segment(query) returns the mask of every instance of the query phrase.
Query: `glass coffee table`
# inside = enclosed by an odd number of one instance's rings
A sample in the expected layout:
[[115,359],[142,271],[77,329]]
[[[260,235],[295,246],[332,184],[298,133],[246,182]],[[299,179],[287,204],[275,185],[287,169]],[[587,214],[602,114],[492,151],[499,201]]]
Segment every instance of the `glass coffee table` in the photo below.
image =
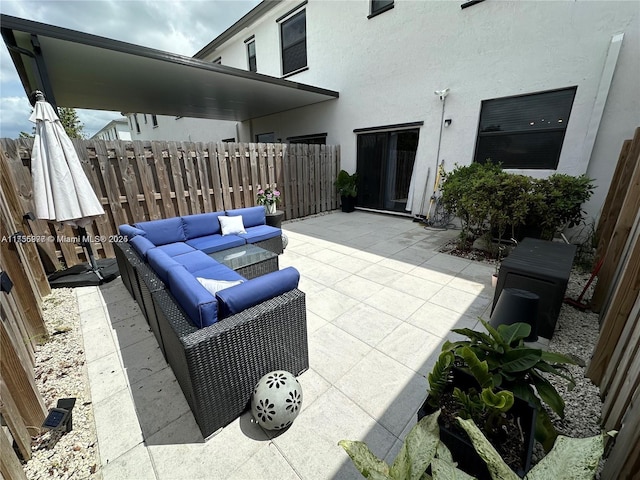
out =
[[220,263],[232,269],[247,279],[253,278],[279,270],[277,254],[251,244],[231,248],[208,255]]

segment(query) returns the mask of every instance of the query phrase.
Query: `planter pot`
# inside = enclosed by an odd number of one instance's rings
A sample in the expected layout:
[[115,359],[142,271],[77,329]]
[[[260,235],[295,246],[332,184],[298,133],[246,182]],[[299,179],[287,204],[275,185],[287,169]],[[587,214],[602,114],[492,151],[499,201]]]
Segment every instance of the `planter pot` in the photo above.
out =
[[491,283],[492,287],[495,288],[496,288],[498,280],[498,274],[494,274],[496,273],[492,274]]
[[[465,432],[447,428],[443,423],[441,413],[440,424],[440,439],[451,451],[454,462],[458,462],[458,468],[475,477],[479,480],[491,480],[491,476],[485,463],[476,452]],[[527,473],[531,466],[531,460],[534,444],[536,416],[536,410],[534,406],[523,400],[516,397],[513,407],[508,411],[520,419],[519,423],[522,427],[522,432],[524,439],[524,451],[520,461],[522,468],[513,468],[521,478]],[[454,369],[454,384],[463,390],[472,387],[480,388],[472,377],[464,372]],[[425,416],[431,414],[436,410],[429,404],[427,399],[418,411],[418,421]]]
[[347,213],[355,211],[356,197],[348,196],[341,196],[341,206],[342,212],[343,212]]
[[276,214],[276,210],[277,208],[275,203],[271,203],[273,204],[266,204],[264,205],[266,212],[267,215],[272,215]]

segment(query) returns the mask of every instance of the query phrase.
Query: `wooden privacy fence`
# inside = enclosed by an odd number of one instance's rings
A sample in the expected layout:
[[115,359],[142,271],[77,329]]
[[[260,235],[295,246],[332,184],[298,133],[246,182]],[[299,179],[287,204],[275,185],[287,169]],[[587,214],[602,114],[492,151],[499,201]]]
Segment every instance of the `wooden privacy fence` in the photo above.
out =
[[[20,209],[15,187],[4,162],[0,162],[0,240],[0,272],[14,284],[9,293],[6,286],[0,294],[0,414],[23,460],[31,458],[31,435],[37,433],[45,417],[46,409],[42,398],[36,386],[34,376],[35,356],[34,349],[36,342],[45,339],[48,335],[42,316],[42,296],[49,294],[50,289],[34,243],[15,243],[7,241],[7,237],[21,225],[23,219],[14,214]],[[10,439],[0,431],[0,477],[11,479],[27,479]]]
[[[255,206],[257,188],[275,184],[281,192],[282,203],[278,208],[285,212],[285,219],[297,218],[338,208],[338,197],[333,183],[340,168],[340,146],[286,144],[154,142],[132,141],[73,140],[74,145],[89,179],[106,213],[86,229],[94,240],[93,247],[98,257],[111,257],[115,255],[109,240],[120,224],[245,207]],[[69,266],[86,261],[82,247],[70,240],[78,237],[69,226],[56,231],[50,222],[29,220],[27,233],[39,238],[52,238],[53,241],[38,242],[37,247],[49,272],[55,270],[61,260]],[[33,210],[30,167],[32,139],[9,140],[1,138],[2,155],[0,161],[7,163],[18,191],[21,215]]]
[[640,127],[635,130],[634,138],[624,142],[608,195],[605,201],[597,230],[598,239],[597,260],[604,259],[592,301],[594,310],[600,311],[600,335],[587,374],[600,389],[603,400],[602,425],[606,430],[617,429],[619,433],[614,442],[602,475],[603,480],[631,479],[640,472],[640,242]]

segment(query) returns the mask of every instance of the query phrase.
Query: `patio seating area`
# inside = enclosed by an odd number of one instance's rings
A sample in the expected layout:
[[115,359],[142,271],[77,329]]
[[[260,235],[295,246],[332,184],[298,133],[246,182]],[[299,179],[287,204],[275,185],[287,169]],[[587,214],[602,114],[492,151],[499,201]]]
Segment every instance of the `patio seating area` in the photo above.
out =
[[302,411],[291,427],[283,432],[265,431],[252,422],[249,411],[207,440],[203,438],[181,390],[137,304],[119,279],[103,286],[76,288],[104,479],[195,479],[199,478],[260,479],[340,479],[361,478],[344,451],[337,444],[340,439],[364,440],[378,456],[393,459],[409,429],[416,423],[416,412],[426,396],[428,374],[451,327],[475,327],[479,315],[488,318],[493,292],[490,280],[494,267],[440,253],[436,250],[459,232],[429,230],[407,218],[358,211],[348,214],[337,212],[283,224],[289,244],[279,259],[280,269],[292,265],[301,272],[300,288],[306,295],[310,368],[299,377],[303,392]]

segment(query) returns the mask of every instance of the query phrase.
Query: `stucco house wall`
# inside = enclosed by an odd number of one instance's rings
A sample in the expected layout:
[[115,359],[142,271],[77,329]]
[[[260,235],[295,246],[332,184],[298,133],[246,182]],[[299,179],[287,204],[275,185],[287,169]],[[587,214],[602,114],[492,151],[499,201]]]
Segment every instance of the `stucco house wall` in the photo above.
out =
[[136,113],[140,130],[138,134],[133,113],[126,114],[129,123],[128,127],[132,140],[149,140],[203,142],[216,142],[237,137],[236,122],[217,120],[159,115],[156,116],[157,126],[154,126],[151,114]]
[[123,118],[124,119],[119,119],[113,120],[108,123],[91,137],[93,139],[99,139],[108,141],[119,140],[125,140],[123,141],[131,140],[131,137],[127,120]]
[[[557,171],[574,175],[586,173],[595,178],[599,188],[587,206],[590,217],[596,217],[603,202],[623,139],[632,137],[635,127],[640,125],[640,7],[633,1],[487,1],[462,10],[459,2],[395,0],[393,9],[368,19],[370,1],[309,1],[306,6],[307,49],[308,69],[287,77],[294,81],[339,91],[339,99],[245,122],[239,127],[241,141],[254,141],[256,134],[271,132],[278,138],[327,132],[327,143],[340,144],[344,169],[356,170],[356,129],[422,121],[416,161],[416,186],[413,214],[417,211],[429,168],[434,175],[442,103],[433,91],[450,87],[444,116],[453,122],[443,131],[440,155],[448,169],[473,162],[481,104],[483,100],[574,86],[578,86],[557,170],[516,170],[527,175],[546,176]],[[300,4],[286,0],[212,52],[206,59],[222,58],[222,64],[248,69],[245,39],[255,37],[258,73],[282,77],[279,24],[275,20]],[[613,36],[624,34],[609,90],[605,66]],[[606,99],[599,130],[597,101],[601,101]],[[589,136],[598,132],[592,152]]]

